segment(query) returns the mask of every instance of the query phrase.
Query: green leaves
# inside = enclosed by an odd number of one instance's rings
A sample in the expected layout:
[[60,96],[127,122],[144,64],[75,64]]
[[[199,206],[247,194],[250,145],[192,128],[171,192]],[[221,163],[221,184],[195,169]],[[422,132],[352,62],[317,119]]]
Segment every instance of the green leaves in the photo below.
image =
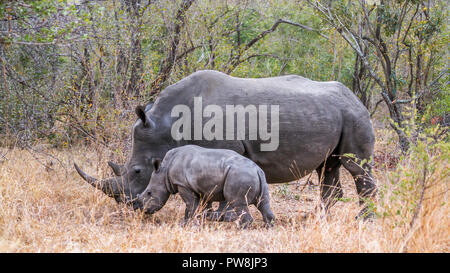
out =
[[[83,12],[77,13],[77,7],[73,4],[69,4],[68,1],[54,1],[46,0],[28,1],[3,1],[0,5],[0,18],[5,18],[13,23],[8,25],[8,32],[1,32],[0,36],[3,40],[7,40],[11,43],[41,44],[49,44],[57,42],[62,42],[68,38],[77,28],[83,27],[83,23],[85,24],[89,23],[89,13]],[[79,18],[76,16],[82,16]]]
[[[351,88],[355,78],[355,51],[330,21],[339,19],[342,24],[339,30],[352,29],[357,40],[359,27],[363,28],[360,36],[370,37],[371,33],[365,24],[363,12],[368,12],[372,30],[376,30],[376,20],[379,15],[380,36],[386,46],[385,51],[391,62],[391,72],[385,74],[382,68],[387,66],[380,51],[370,41],[362,39],[359,43],[376,75],[384,83],[392,83],[392,89],[380,89],[368,75],[367,69],[360,71],[369,84],[360,89],[367,94],[366,106],[373,106],[381,91],[403,102],[400,106],[413,97],[408,95],[409,86],[420,102],[429,105],[424,123],[443,116],[448,112],[447,79],[442,78],[439,83],[433,85],[429,96],[419,96],[421,90],[428,91],[425,79],[430,83],[446,68],[448,56],[442,53],[448,44],[448,27],[444,24],[446,16],[445,3],[438,0],[437,6],[424,10],[425,1],[373,1],[361,7],[358,1],[316,1],[329,8],[333,18],[329,18],[310,5],[287,0],[265,1],[211,1],[197,0],[185,14],[175,50],[171,51],[177,11],[181,7],[182,0],[141,1],[136,17],[125,1],[19,0],[0,2],[0,18],[11,22],[3,24],[0,39],[11,73],[8,80],[19,107],[37,109],[25,105],[24,93],[32,95],[33,103],[41,105],[50,112],[68,112],[82,119],[95,117],[103,106],[132,103],[137,100],[146,101],[153,95],[152,85],[164,69],[164,61],[171,53],[176,58],[162,82],[163,87],[173,83],[195,71],[203,69],[229,70],[232,75],[242,77],[264,77],[288,74],[295,74],[322,81],[338,80]],[[312,31],[285,22],[246,49],[247,44],[272,27],[280,19],[304,25],[314,30]],[[129,95],[127,89],[134,82],[140,91],[140,96]],[[86,107],[95,99],[98,107]],[[400,127],[405,123],[397,120],[393,122]],[[425,69],[431,73],[425,77]],[[398,22],[405,17],[403,25]],[[413,18],[417,4],[419,8]],[[411,20],[409,32],[405,34]],[[348,39],[354,42],[349,34]]]

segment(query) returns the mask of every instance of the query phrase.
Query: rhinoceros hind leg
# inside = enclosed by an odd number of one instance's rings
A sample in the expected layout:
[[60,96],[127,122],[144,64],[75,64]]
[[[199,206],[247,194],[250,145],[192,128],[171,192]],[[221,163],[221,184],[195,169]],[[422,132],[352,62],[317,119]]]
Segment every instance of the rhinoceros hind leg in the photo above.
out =
[[317,168],[316,171],[318,173],[320,188],[321,198],[325,211],[326,211],[336,203],[338,199],[343,197],[343,193],[340,181],[339,180],[340,171],[339,171],[341,164],[338,157],[331,155],[328,159]]
[[362,210],[357,217],[358,218],[362,217],[365,219],[374,217],[374,215],[368,208],[367,201],[375,197],[377,193],[376,183],[372,175],[372,164],[371,160],[373,148],[373,145],[367,144],[365,145],[361,145],[361,149],[354,149],[353,151],[357,150],[351,154],[355,155],[351,157],[346,157],[342,156],[341,161],[344,167],[350,172],[354,179],[356,187],[356,189],[360,199],[360,205],[364,206]]
[[370,164],[364,164],[361,160],[357,160],[357,162],[349,161],[343,165],[352,175],[354,179],[358,195],[359,195],[359,202],[363,207],[356,218],[361,218],[365,219],[372,218],[376,215],[369,209],[367,202],[376,196],[377,192],[376,184],[371,172],[371,168]]

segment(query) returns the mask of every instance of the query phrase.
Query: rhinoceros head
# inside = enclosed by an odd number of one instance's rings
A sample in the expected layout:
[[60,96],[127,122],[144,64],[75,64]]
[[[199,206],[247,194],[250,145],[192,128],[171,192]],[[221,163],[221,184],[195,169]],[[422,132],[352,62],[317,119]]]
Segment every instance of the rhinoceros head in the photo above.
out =
[[137,106],[136,111],[138,119],[134,125],[132,131],[132,152],[128,162],[124,165],[120,165],[113,162],[108,162],[114,173],[115,177],[99,180],[85,173],[75,164],[75,168],[81,177],[90,184],[96,188],[101,190],[109,196],[114,198],[118,202],[125,202],[131,204],[135,208],[140,207],[136,201],[138,194],[145,190],[151,178],[154,168],[152,162],[155,158],[163,158],[165,154],[170,148],[170,142],[171,138],[166,136],[167,130],[164,130],[163,124],[159,126],[151,119],[147,113],[150,107]]

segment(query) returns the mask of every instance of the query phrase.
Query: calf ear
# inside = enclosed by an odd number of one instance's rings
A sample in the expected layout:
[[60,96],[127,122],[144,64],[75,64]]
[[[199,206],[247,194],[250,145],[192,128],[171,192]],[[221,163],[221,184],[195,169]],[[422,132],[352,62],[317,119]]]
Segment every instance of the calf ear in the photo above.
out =
[[160,168],[161,163],[161,159],[159,158],[156,158],[152,159],[152,164],[154,168],[154,171],[157,172]]
[[147,128],[151,127],[155,124],[153,122],[146,114],[145,108],[142,106],[140,105],[135,108],[135,111],[137,115],[141,120],[143,124],[144,127]]

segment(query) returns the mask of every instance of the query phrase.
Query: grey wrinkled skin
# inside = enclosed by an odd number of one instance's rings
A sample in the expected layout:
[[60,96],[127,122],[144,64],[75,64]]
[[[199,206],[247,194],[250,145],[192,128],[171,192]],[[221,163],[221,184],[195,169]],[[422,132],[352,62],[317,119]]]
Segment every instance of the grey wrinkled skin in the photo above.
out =
[[188,222],[194,215],[200,204],[206,204],[205,208],[210,208],[211,202],[216,201],[224,201],[229,209],[224,220],[231,221],[238,219],[241,227],[247,227],[253,220],[248,210],[248,206],[252,204],[259,209],[267,226],[271,226],[275,218],[270,208],[268,187],[264,173],[255,163],[233,151],[221,149],[208,149],[193,145],[188,145],[172,149],[166,155],[161,164],[159,158],[153,161],[154,172],[147,187],[138,197],[137,203],[147,214],[152,214],[163,207],[170,195],[179,192],[186,205],[184,223]]
[[[319,82],[293,75],[268,78],[252,79],[237,78],[215,71],[206,70],[196,72],[163,90],[154,103],[145,107],[136,107],[138,118],[132,129],[133,145],[131,155],[127,163],[116,168],[120,176],[96,182],[95,186],[110,195],[116,196],[116,200],[125,201],[134,200],[138,194],[145,189],[153,172],[152,159],[161,158],[171,149],[189,144],[210,148],[230,149],[252,160],[264,171],[268,183],[279,183],[293,181],[314,171],[318,173],[321,182],[321,196],[325,209],[329,208],[342,194],[341,185],[339,181],[339,169],[342,164],[351,174],[355,181],[357,191],[361,199],[374,196],[376,192],[375,182],[372,177],[370,160],[373,153],[375,139],[371,121],[367,110],[359,100],[349,89],[339,82]],[[174,141],[171,135],[171,125],[178,119],[171,117],[172,108],[178,104],[187,105],[193,114],[194,97],[202,97],[203,108],[207,105],[218,105],[225,109],[225,105],[279,105],[279,146],[277,150],[268,152],[260,151],[260,144],[266,141],[252,140]],[[344,157],[343,154],[353,154],[355,158]],[[291,170],[292,166],[296,168],[297,177]],[[79,174],[90,183],[88,177]],[[209,118],[204,118],[203,123],[207,122]],[[108,188],[103,184],[113,185]]]

